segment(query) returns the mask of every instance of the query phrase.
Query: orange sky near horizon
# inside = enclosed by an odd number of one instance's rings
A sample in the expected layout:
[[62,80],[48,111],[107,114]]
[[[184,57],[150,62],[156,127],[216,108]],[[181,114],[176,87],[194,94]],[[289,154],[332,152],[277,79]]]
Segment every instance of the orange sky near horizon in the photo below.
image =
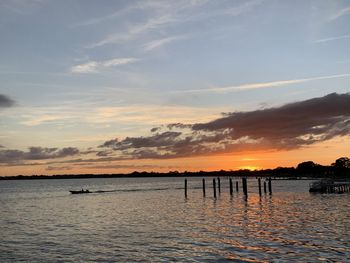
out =
[[[350,138],[349,137],[339,137],[326,141],[298,149],[287,151],[270,151],[244,152],[233,154],[225,154],[184,158],[164,159],[166,160],[147,159],[127,161],[102,162],[91,166],[99,166],[102,168],[89,168],[85,165],[81,165],[77,164],[69,166],[65,165],[51,165],[55,170],[47,170],[46,160],[42,165],[16,166],[5,166],[1,167],[0,176],[8,176],[42,174],[52,175],[57,174],[100,174],[104,173],[108,174],[115,173],[130,173],[134,171],[153,171],[157,172],[180,171],[196,171],[235,170],[244,169],[255,170],[282,167],[295,167],[300,163],[304,161],[311,161],[323,165],[329,165],[335,161],[338,157],[350,156],[350,151],[347,142]],[[138,166],[122,168],[124,166],[134,166],[136,162]],[[117,168],[112,166],[121,166]]]

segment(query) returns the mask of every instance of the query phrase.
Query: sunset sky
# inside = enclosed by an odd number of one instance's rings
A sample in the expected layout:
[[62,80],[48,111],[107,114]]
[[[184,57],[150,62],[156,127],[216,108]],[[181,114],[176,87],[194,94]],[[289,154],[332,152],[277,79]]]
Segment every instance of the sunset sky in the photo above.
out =
[[309,160],[328,165],[338,158],[350,154],[350,0],[312,0],[300,1],[254,0],[250,1],[226,0],[211,1],[203,0],[152,1],[46,0],[1,0],[0,8],[0,176],[23,174],[122,173],[136,171],[182,171],[274,168],[278,166],[296,166],[299,162]]

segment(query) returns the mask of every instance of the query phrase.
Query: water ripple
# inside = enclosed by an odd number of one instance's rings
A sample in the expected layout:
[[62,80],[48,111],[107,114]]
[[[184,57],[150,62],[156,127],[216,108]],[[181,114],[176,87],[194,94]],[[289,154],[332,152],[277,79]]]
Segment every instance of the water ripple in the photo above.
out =
[[[191,262],[293,262],[350,262],[349,244],[350,216],[350,195],[310,195],[307,191],[308,181],[273,181],[274,195],[258,197],[255,180],[248,182],[250,192],[247,201],[240,192],[229,195],[227,182],[222,180],[222,191],[215,200],[211,195],[211,189],[207,188],[207,198],[202,195],[200,178],[189,180],[188,199],[183,196],[183,179],[172,178],[138,179],[42,180],[36,181],[0,182],[0,262],[166,262],[170,261]],[[110,192],[75,196],[69,194],[68,189],[82,189],[105,190]]]

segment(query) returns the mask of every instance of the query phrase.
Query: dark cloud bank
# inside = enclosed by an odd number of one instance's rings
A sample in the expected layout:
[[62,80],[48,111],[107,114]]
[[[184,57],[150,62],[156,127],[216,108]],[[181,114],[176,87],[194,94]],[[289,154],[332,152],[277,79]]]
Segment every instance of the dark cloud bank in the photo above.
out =
[[11,107],[15,105],[15,101],[8,97],[8,96],[1,94],[0,95],[0,108],[6,108]]
[[24,163],[26,161],[64,158],[65,157],[94,155],[97,157],[87,159],[83,158],[66,160],[53,160],[48,163],[92,163],[117,161],[135,159],[162,159],[183,157],[252,150],[289,150],[299,148],[336,137],[350,135],[350,93],[344,94],[333,93],[326,96],[288,104],[280,107],[244,112],[225,113],[222,117],[207,123],[186,124],[176,123],[151,129],[151,136],[141,137],[127,137],[121,140],[117,139],[108,140],[98,147],[100,149],[82,152],[76,148],[70,147],[60,149],[56,148],[30,147],[28,151],[0,149],[0,163],[11,165]]
[[68,147],[60,149],[56,148],[31,147],[30,147],[28,151],[14,150],[0,150],[0,163],[15,164],[21,163],[23,161],[27,161],[52,159],[78,155],[81,152],[76,148],[72,147]]
[[169,125],[164,129],[155,128],[150,131],[154,133],[147,137],[128,137],[122,140],[114,139],[107,141],[99,147],[111,149],[131,158],[172,158],[220,153],[249,150],[286,150],[295,149],[318,142],[327,140],[337,136],[349,135],[350,127],[350,94],[338,94],[334,93],[326,96],[288,104],[280,107],[244,112],[225,113],[222,117],[207,123],[187,124],[178,123]]

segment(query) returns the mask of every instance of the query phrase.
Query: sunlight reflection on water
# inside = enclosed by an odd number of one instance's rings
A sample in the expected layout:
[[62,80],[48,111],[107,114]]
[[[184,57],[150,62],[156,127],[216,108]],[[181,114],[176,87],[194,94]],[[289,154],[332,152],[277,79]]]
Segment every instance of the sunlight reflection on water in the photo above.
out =
[[[212,196],[211,188],[207,186],[207,197],[202,197],[201,178],[189,179],[188,199],[184,199],[183,186],[183,178],[150,178],[126,179],[115,179],[40,180],[36,181],[0,181],[0,234],[0,262],[22,261],[69,262],[82,261],[86,262],[141,261],[190,261],[195,262],[236,260],[242,262],[287,262],[294,261],[313,262],[326,261],[349,262],[350,194],[312,195],[308,193],[308,181],[273,181],[273,196],[264,195],[260,198],[257,193],[256,180],[249,180],[249,197],[246,201],[240,192],[229,195],[227,179],[222,179],[222,192],[216,200]],[[111,193],[96,193],[85,195],[71,195],[67,190],[77,190],[83,187],[92,190],[119,190]]]

